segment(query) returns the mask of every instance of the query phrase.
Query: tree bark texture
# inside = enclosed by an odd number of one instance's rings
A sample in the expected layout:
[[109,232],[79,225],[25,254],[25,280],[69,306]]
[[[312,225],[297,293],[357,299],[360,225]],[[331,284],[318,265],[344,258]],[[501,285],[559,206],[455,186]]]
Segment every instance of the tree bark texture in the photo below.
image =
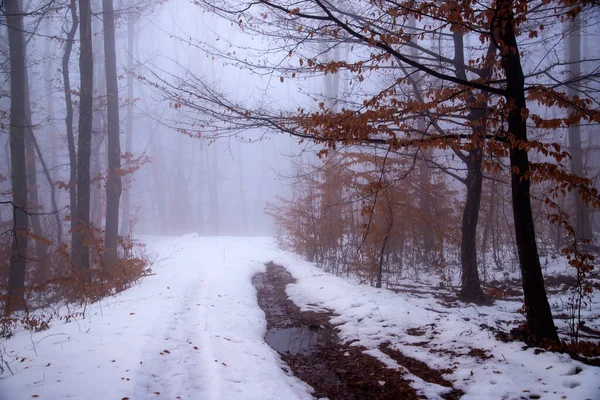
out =
[[506,78],[506,100],[510,108],[508,116],[508,135],[515,141],[510,148],[511,182],[514,224],[519,261],[522,277],[527,327],[532,341],[539,342],[546,340],[559,341],[547,297],[539,258],[530,198],[529,162],[527,151],[517,145],[527,141],[526,106],[523,71],[515,35],[513,5],[513,0],[499,0],[496,4],[496,18],[492,28],[497,39],[504,45],[500,46],[502,68]]
[[[478,100],[472,89],[468,101],[470,108],[468,119],[473,138],[471,142],[471,148],[466,156],[462,153],[458,153],[467,167],[467,175],[465,180],[466,188],[466,196],[463,214],[461,232],[461,249],[462,285],[459,297],[464,301],[482,304],[488,301],[482,289],[478,270],[477,251],[477,230],[481,205],[481,198],[483,183],[482,163],[483,159],[483,152],[480,146],[482,137],[485,133],[486,126],[488,94]],[[464,45],[463,34],[457,30],[453,32],[455,52],[454,60],[456,71],[456,76],[462,79],[467,79],[465,68]],[[484,80],[488,79],[491,74],[491,67],[495,52],[494,45],[489,46],[486,59],[487,66],[483,68],[480,77]]]
[[65,119],[70,172],[69,178],[69,194],[70,216],[72,263],[79,262],[72,256],[76,254],[78,243],[76,231],[77,211],[77,156],[73,126],[73,108],[69,70],[70,57],[75,37],[79,24],[79,18],[77,12],[77,5],[76,0],[71,0],[70,5],[72,24],[67,36],[62,62],[62,72],[64,88],[66,111],[66,119]]
[[77,163],[77,208],[75,228],[75,245],[73,249],[75,264],[83,273],[87,280],[89,276],[89,245],[85,241],[90,239],[89,227],[90,203],[90,168],[93,104],[93,72],[92,25],[90,0],[79,0],[80,14],[80,56],[79,60],[80,72],[80,103]]
[[14,225],[9,273],[7,314],[24,307],[25,278],[29,223],[26,211],[27,207],[27,181],[25,143],[25,136],[27,127],[25,98],[26,82],[25,45],[23,35],[23,19],[18,0],[6,0],[5,4],[8,33],[10,61],[10,85],[11,95],[9,141],[10,145],[12,194]]
[[107,141],[108,168],[106,184],[106,214],[105,237],[105,264],[109,266],[116,263],[119,222],[119,202],[122,191],[121,170],[121,154],[120,141],[118,81],[116,65],[116,55],[115,32],[114,13],[112,0],[102,0],[103,12],[104,34],[105,64],[107,91],[107,126],[108,130]]
[[37,169],[35,143],[35,139],[32,124],[32,115],[29,94],[29,83],[27,71],[25,69],[25,121],[26,125],[25,136],[26,164],[27,176],[28,208],[31,214],[30,217],[32,230],[34,234],[33,242],[35,243],[36,257],[35,261],[37,265],[38,275],[42,282],[47,279],[46,262],[47,245],[44,240],[45,234],[42,227],[42,222],[40,214],[41,209],[40,205],[37,175]]
[[[127,64],[128,71],[127,80],[127,95],[128,101],[127,105],[125,150],[130,156],[132,152],[133,126],[133,122],[134,106],[133,108],[134,94],[133,63],[134,51],[134,42],[135,22],[137,17],[134,13],[127,16],[127,49],[128,53]],[[127,185],[123,192],[122,216],[120,232],[121,236],[125,236],[131,233],[130,218],[130,191],[132,182],[131,173],[125,177]]]

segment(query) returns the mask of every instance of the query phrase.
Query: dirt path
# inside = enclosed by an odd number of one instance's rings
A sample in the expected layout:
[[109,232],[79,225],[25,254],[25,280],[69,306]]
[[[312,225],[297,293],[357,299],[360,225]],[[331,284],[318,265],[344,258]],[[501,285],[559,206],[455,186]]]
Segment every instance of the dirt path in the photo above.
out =
[[[328,322],[334,315],[329,313],[303,312],[288,298],[285,292],[286,285],[296,282],[283,267],[270,263],[267,267],[266,273],[257,274],[253,279],[253,284],[257,288],[259,305],[266,313],[268,331],[265,340],[279,352],[293,374],[313,387],[315,397],[326,397],[330,399],[422,399],[401,371],[391,369],[375,358],[364,353],[365,349],[340,342],[334,327]],[[444,397],[448,399],[460,398],[463,392],[452,388],[451,383],[441,378],[442,371],[432,370],[425,365],[396,351],[384,351],[402,365],[407,364],[413,374],[429,382],[448,387],[452,390]]]

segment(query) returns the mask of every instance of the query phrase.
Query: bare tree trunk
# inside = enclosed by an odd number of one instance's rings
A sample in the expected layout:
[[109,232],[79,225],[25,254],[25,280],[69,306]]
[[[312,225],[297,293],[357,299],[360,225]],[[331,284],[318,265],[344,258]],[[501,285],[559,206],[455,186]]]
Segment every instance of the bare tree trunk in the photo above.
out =
[[77,210],[77,158],[73,126],[73,107],[70,82],[69,67],[70,56],[74,40],[79,24],[79,19],[77,13],[77,5],[75,0],[71,0],[70,5],[72,25],[67,35],[65,51],[62,60],[62,70],[66,108],[66,129],[70,171],[69,189],[70,201],[70,218],[71,238],[72,262],[75,263],[79,261],[73,256],[76,254],[78,243],[76,230]]
[[[47,60],[44,71],[46,83],[45,88],[46,105],[49,118],[49,123],[45,130],[45,137],[43,143],[50,148],[50,165],[53,166],[57,165],[57,148],[54,144],[56,141],[56,127],[53,119],[55,114],[54,111],[53,95],[51,82],[53,70],[53,63],[48,50],[47,56]],[[56,245],[61,246],[63,239],[63,228],[60,214],[58,208],[58,202],[56,186],[54,183],[56,179],[56,174],[51,173],[42,154],[42,153],[34,134],[34,145],[50,190],[51,211],[54,215],[56,226]]]
[[495,252],[495,244],[494,238],[493,225],[497,225],[498,222],[494,223],[495,208],[498,201],[495,195],[497,182],[496,179],[492,179],[488,207],[488,211],[487,216],[485,219],[485,225],[484,229],[482,242],[480,250],[483,252],[483,280],[485,283],[486,277],[487,259],[486,254],[488,247],[488,243],[490,240],[490,235],[493,235],[491,240],[494,254]]
[[77,170],[77,206],[75,234],[76,238],[73,250],[76,262],[76,266],[84,272],[86,279],[89,279],[89,246],[83,242],[88,235],[90,210],[90,168],[91,146],[93,111],[93,61],[92,30],[91,9],[90,0],[79,0],[80,12],[80,94],[79,130],[78,145]]
[[[49,149],[50,154],[49,161],[50,165],[55,166],[58,164],[57,146],[55,144],[58,139],[56,136],[57,130],[54,119],[55,115],[52,82],[55,67],[54,64],[53,56],[50,52],[51,50],[50,46],[46,46],[44,52],[45,65],[44,66],[44,77],[45,83],[44,87],[46,103],[46,110],[48,118],[48,122],[44,130],[45,134],[43,143],[44,147]],[[47,35],[51,35],[53,31],[49,28],[47,28]],[[55,172],[51,175],[55,181],[57,175]]]
[[38,278],[42,281],[46,280],[45,262],[47,247],[45,241],[45,235],[42,226],[40,214],[40,206],[37,176],[36,154],[34,142],[34,135],[32,126],[31,109],[29,94],[29,86],[27,70],[25,72],[25,109],[26,121],[25,142],[26,158],[28,203],[28,208],[31,213],[30,217],[32,230],[35,236],[34,239],[36,254],[36,261],[38,268]]
[[480,208],[483,176],[481,169],[481,162],[482,160],[481,149],[470,151],[466,163],[467,167],[466,188],[466,198],[463,215],[462,224],[461,253],[462,275],[462,285],[460,293],[460,299],[467,302],[472,302],[480,304],[486,302],[486,298],[481,288],[477,258],[477,228]]
[[[566,57],[569,63],[568,70],[568,80],[576,80],[581,74],[581,45],[580,41],[581,37],[580,16],[578,15],[574,18],[569,20],[567,27],[568,41]],[[578,242],[582,240],[592,240],[593,237],[591,227],[590,214],[589,210],[577,193],[577,191],[574,191],[576,224],[575,229],[575,235]],[[579,125],[574,126],[570,126],[568,130],[569,144],[569,150],[571,157],[571,162],[572,172],[581,177],[585,177],[583,162],[581,143],[581,130]],[[577,95],[579,91],[576,87],[578,84],[574,82],[567,86],[567,94],[571,97]]]
[[197,216],[197,220],[198,232],[203,235],[207,235],[207,228],[209,211],[205,203],[205,194],[207,193],[208,169],[208,153],[205,148],[201,143],[200,148],[200,159],[198,163],[199,184],[199,188],[197,196],[198,207]]
[[[127,63],[128,72],[127,81],[128,90],[127,95],[128,100],[126,122],[126,135],[125,152],[131,156],[132,150],[133,124],[133,120],[134,106],[133,108],[134,94],[133,63],[134,45],[134,38],[135,24],[137,16],[133,13],[128,15],[127,24],[127,50],[128,54]],[[130,173],[125,178],[126,183],[123,192],[122,215],[121,222],[120,235],[125,236],[131,233],[130,218],[130,190],[132,182],[132,177]]]
[[152,166],[154,186],[156,195],[156,201],[158,213],[158,222],[159,233],[166,234],[168,230],[168,221],[166,208],[165,204],[166,202],[165,198],[164,183],[161,177],[162,165],[159,164],[162,160],[161,156],[158,150],[157,142],[160,141],[160,134],[152,141],[151,147],[152,157]]
[[394,221],[393,216],[393,211],[392,204],[390,199],[387,200],[388,210],[388,224],[380,251],[378,263],[376,287],[381,289],[382,285],[383,264],[386,247],[390,234],[392,230]]
[[[483,160],[483,153],[480,146],[482,137],[485,133],[487,122],[487,106],[488,96],[483,95],[483,99],[478,100],[473,92],[467,101],[471,109],[468,115],[468,119],[472,133],[471,149],[466,156],[459,154],[467,167],[467,175],[465,180],[466,188],[466,197],[462,221],[461,246],[462,285],[459,297],[463,301],[481,304],[487,302],[486,296],[482,292],[478,268],[477,251],[477,229],[481,204],[481,197],[483,182],[482,164]],[[465,68],[464,43],[463,34],[457,30],[452,33],[455,49],[455,65],[457,77],[467,80]],[[495,52],[494,44],[489,45],[486,60],[487,66],[483,68],[480,77],[484,80],[488,79],[492,72],[491,67]]]
[[7,314],[24,307],[25,276],[28,239],[27,190],[25,139],[27,126],[26,117],[26,79],[25,46],[23,35],[23,19],[20,9],[18,0],[5,0],[9,45],[10,65],[11,104],[10,113],[10,129],[11,177],[13,196],[13,211],[14,225],[8,286],[8,293]]
[[[106,130],[106,123],[103,111],[97,111],[93,123],[93,133],[91,145],[90,175],[92,180],[97,179],[103,174],[103,167],[102,163],[105,152],[103,151],[105,142],[103,137]],[[101,184],[93,182],[91,186],[90,199],[90,222],[96,227],[102,226],[102,220],[104,216],[104,205],[105,191],[102,190]],[[98,85],[100,78],[96,75],[95,87]],[[95,92],[98,94],[98,88]]]
[[219,173],[218,160],[218,145],[216,142],[212,144],[212,164],[209,173],[209,180],[210,184],[209,191],[211,223],[212,228],[211,233],[212,235],[219,236],[220,232],[219,197],[218,188],[218,177]]
[[525,98],[524,77],[517,43],[513,25],[514,21],[513,0],[499,0],[496,4],[496,16],[492,28],[494,33],[503,45],[500,50],[502,67],[504,71],[506,79],[507,102],[511,108],[508,115],[508,131],[517,143],[510,148],[512,200],[517,249],[522,277],[527,324],[531,340],[538,343],[544,340],[558,341],[558,336],[547,297],[537,246],[531,205],[529,172],[530,168],[527,151],[517,145],[527,141],[527,128],[523,113],[527,107]]
[[[430,151],[425,149],[421,149],[422,158],[417,162],[418,175],[418,179],[420,187],[419,194],[419,208],[422,214],[421,220],[419,222],[423,244],[423,257],[425,262],[430,263],[434,261],[434,251],[435,243],[434,232],[431,221],[432,208],[431,189],[431,171],[427,163],[426,159],[430,157]],[[421,87],[421,72],[415,71],[412,80],[415,96],[420,97],[422,92]],[[424,117],[417,120],[417,129],[421,135],[426,129],[426,125]],[[409,18],[407,25],[411,29],[412,33],[416,33],[416,22],[415,18]],[[414,47],[410,47],[410,55],[414,58],[418,58],[418,50]],[[416,34],[413,40],[416,41]]]
[[58,209],[56,195],[56,187],[53,182],[50,172],[44,159],[43,155],[34,134],[32,136],[32,141],[36,151],[39,160],[42,167],[43,172],[50,187],[51,195],[51,201],[52,209],[51,211],[54,216],[57,227],[56,238],[56,242],[59,247],[62,243],[62,226],[60,216]]
[[103,10],[104,38],[106,81],[107,87],[107,126],[108,130],[107,139],[108,167],[106,185],[106,215],[105,238],[105,262],[107,266],[115,264],[117,257],[117,247],[119,222],[119,202],[122,191],[121,170],[121,152],[120,143],[118,79],[117,75],[114,13],[112,0],[102,0]]
[[238,146],[239,150],[237,163],[238,169],[238,178],[239,198],[239,202],[241,217],[241,235],[249,235],[248,226],[247,203],[245,194],[244,185],[244,181],[243,154],[242,143],[239,143]]
[[[419,196],[419,207],[422,213],[421,226],[422,233],[424,258],[428,263],[432,263],[435,260],[434,253],[435,244],[434,231],[431,221],[432,208],[431,191],[431,171],[425,159],[430,157],[431,152],[427,150],[421,149],[422,157],[417,163],[419,184],[420,185]],[[425,122],[422,118],[417,121],[419,130],[424,130]]]
[[[180,135],[175,138],[176,142],[175,178],[175,188],[173,192],[172,203],[172,219],[176,235],[179,234],[189,233],[190,228],[193,216],[189,204],[189,183],[186,176],[186,155],[184,143],[186,137]],[[217,190],[216,185],[214,190]]]

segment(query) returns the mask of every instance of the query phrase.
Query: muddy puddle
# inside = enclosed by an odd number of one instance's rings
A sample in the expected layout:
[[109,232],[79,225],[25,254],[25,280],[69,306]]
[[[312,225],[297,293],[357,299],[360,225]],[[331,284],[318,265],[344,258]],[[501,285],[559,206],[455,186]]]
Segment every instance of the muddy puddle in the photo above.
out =
[[321,326],[311,325],[313,326],[305,326],[280,329],[272,329],[268,331],[265,337],[265,341],[274,349],[280,353],[299,354],[309,354],[329,345],[334,340],[335,335],[332,331]]
[[333,314],[327,313],[303,312],[291,301],[287,297],[285,290],[286,286],[294,281],[290,274],[282,267],[269,263],[266,273],[258,274],[252,279],[258,293],[258,303],[266,314],[268,332],[265,337],[265,341],[278,352],[293,374],[314,388],[313,396],[317,398],[340,399],[420,399],[425,397],[418,395],[399,371],[392,370],[376,359],[363,353],[363,348],[341,343],[333,326],[329,322]]

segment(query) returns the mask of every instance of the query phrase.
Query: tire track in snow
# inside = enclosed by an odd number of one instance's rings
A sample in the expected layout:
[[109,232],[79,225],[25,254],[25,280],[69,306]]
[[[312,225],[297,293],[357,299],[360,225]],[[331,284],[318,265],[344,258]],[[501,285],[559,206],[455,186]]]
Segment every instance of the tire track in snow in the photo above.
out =
[[[146,340],[142,354],[142,360],[135,377],[134,399],[149,398],[158,394],[171,398],[192,399],[196,398],[217,399],[219,391],[215,380],[209,378],[214,375],[214,361],[207,332],[203,323],[205,311],[206,289],[201,268],[197,267],[188,270],[198,270],[196,277],[185,274],[169,285],[173,291],[165,300],[181,299],[177,301],[172,301],[167,304],[163,313],[156,315],[152,329],[145,334]],[[185,289],[178,294],[175,288],[185,286]]]

